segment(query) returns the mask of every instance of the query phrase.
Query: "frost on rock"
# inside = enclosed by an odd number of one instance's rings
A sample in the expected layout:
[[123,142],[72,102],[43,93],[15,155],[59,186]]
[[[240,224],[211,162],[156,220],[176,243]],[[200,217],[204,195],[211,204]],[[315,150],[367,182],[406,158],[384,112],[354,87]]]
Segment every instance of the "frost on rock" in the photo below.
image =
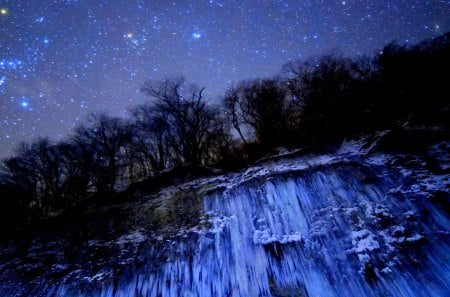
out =
[[386,130],[382,131],[378,131],[373,137],[362,137],[358,139],[344,140],[340,147],[335,154],[339,155],[366,155],[370,153],[378,144],[379,140],[384,136],[390,132],[390,130]]

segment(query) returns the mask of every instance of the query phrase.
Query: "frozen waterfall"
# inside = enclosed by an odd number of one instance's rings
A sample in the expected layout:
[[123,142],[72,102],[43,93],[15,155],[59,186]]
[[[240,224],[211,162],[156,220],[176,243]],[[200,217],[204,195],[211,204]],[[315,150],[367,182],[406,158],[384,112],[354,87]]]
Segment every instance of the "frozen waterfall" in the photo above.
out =
[[[218,297],[223,296],[395,296],[450,296],[449,225],[448,214],[424,197],[404,190],[396,189],[397,179],[375,174],[367,168],[354,164],[345,165],[323,166],[291,174],[259,179],[208,195],[203,201],[204,219],[199,226],[180,235],[178,239],[164,242],[167,254],[163,260],[150,261],[137,270],[130,270],[113,283],[106,284],[95,293],[67,286],[58,287],[48,296],[186,296]],[[149,259],[158,251],[151,249]]]

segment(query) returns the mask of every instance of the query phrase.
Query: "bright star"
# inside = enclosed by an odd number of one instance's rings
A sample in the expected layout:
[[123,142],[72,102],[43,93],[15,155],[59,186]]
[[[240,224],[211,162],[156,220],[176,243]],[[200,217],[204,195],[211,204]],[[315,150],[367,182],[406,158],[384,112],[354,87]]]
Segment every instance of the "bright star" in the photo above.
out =
[[0,14],[3,15],[7,15],[8,14],[8,10],[6,8],[2,8],[1,10],[0,8]]
[[202,34],[198,32],[194,32],[193,34],[192,32],[192,38],[195,40],[197,40],[201,38],[202,36]]
[[30,104],[27,98],[23,97],[22,97],[20,102],[19,103],[20,107],[23,109],[27,109],[31,110],[32,109],[28,107],[30,107]]

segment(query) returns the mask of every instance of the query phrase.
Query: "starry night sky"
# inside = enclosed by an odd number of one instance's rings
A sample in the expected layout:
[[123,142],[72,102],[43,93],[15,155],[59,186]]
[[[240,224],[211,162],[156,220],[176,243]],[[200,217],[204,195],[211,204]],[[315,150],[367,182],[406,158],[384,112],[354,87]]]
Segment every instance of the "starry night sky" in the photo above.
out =
[[373,53],[392,40],[412,43],[444,33],[450,29],[450,1],[430,0],[347,0],[343,1],[325,0],[185,0],[170,1],[162,0],[52,0],[0,0],[0,158],[9,156],[20,141],[30,141],[39,136],[47,136],[55,140],[63,138],[92,111],[105,111],[112,115],[126,116],[128,108],[147,100],[138,90],[145,79],[161,79],[182,74],[190,81],[206,86],[211,98],[217,97],[232,83],[243,79],[270,76],[280,72],[283,64],[291,60],[324,54],[332,51],[351,56]]

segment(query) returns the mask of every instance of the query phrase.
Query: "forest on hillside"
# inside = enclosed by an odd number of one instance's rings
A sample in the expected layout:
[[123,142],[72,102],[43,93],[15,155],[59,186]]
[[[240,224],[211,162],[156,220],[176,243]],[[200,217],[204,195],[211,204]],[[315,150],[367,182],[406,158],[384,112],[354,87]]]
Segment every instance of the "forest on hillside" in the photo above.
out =
[[149,98],[148,103],[132,108],[128,119],[112,117],[102,113],[91,114],[87,123],[77,127],[69,138],[56,143],[44,138],[20,145],[13,156],[2,161],[0,174],[1,230],[11,230],[19,224],[73,207],[99,193],[105,196],[116,191],[123,184],[128,185],[181,168],[192,171],[207,167],[225,170],[237,170],[281,146],[302,148],[307,151],[323,150],[348,138],[377,131],[422,128],[448,135],[450,125],[450,95],[448,89],[450,74],[450,32],[414,45],[389,44],[373,57],[350,58],[332,54],[303,61],[292,61],[284,66],[282,73],[272,78],[242,81],[232,86],[217,100],[205,97],[205,89],[182,78],[172,78],[162,81],[144,81],[141,89]]

